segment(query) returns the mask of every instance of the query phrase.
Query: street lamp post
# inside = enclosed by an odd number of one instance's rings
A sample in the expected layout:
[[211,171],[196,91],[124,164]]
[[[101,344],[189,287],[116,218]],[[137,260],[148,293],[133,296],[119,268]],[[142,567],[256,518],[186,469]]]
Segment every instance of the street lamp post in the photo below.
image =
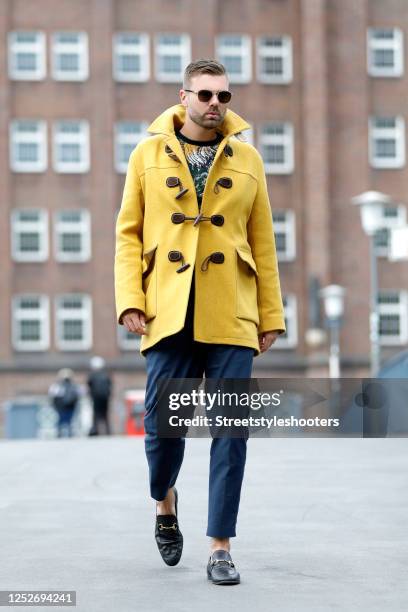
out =
[[344,299],[345,289],[338,285],[330,285],[320,290],[320,295],[323,299],[326,318],[330,334],[329,372],[330,378],[336,379],[340,378],[340,344],[339,340],[341,321],[344,310]]
[[392,204],[392,200],[390,196],[376,191],[367,191],[357,196],[353,197],[351,201],[355,205],[360,207],[361,221],[364,232],[369,236],[370,242],[370,332],[371,354],[371,377],[375,377],[379,371],[380,365],[379,319],[378,306],[378,283],[377,260],[375,249],[375,232],[382,227],[382,214],[384,206]]

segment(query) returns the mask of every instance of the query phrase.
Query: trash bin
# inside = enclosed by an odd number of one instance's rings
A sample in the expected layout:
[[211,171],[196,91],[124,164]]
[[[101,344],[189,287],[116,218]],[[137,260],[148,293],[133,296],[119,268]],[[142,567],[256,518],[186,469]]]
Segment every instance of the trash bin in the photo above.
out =
[[41,404],[33,398],[22,398],[9,401],[5,403],[5,438],[16,439],[36,438],[38,435],[39,424],[38,419],[38,413],[41,408]]

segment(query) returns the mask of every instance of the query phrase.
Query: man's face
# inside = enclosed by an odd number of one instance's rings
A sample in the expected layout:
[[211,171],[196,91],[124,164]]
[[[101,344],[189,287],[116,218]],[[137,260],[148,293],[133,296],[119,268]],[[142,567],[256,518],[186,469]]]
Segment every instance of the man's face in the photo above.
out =
[[[212,97],[208,102],[201,102],[198,98],[197,94],[182,89],[180,92],[181,103],[186,107],[186,111],[193,122],[206,129],[214,129],[222,123],[228,106],[228,104],[221,104],[214,93]],[[203,74],[192,77],[188,88],[196,92],[203,89],[215,92],[229,90],[228,78],[224,75],[213,75]]]

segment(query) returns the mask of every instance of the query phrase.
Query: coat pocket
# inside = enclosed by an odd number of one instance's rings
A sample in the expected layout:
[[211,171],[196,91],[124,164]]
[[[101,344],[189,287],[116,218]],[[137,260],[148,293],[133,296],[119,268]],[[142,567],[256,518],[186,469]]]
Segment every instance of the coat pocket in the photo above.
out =
[[157,259],[156,255],[157,254],[157,244],[153,247],[145,250],[143,254],[142,269],[142,280],[143,290],[145,294],[146,312],[145,310],[146,322],[152,319],[156,316],[157,312]]
[[241,247],[236,247],[236,317],[253,321],[257,326],[259,323],[259,316],[257,298],[257,270],[255,262],[250,251]]

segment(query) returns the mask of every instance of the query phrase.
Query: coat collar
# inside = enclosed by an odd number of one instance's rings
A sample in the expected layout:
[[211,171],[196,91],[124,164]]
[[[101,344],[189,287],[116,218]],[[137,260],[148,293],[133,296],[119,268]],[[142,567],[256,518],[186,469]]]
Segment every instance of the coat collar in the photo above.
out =
[[[175,128],[181,128],[185,121],[186,110],[184,106],[180,103],[169,108],[160,115],[152,122],[148,128],[148,132],[154,134],[161,133],[170,136],[174,136],[175,132]],[[247,129],[250,129],[250,124],[245,121],[238,115],[228,108],[223,121],[217,129],[223,134],[224,138],[228,137]]]

